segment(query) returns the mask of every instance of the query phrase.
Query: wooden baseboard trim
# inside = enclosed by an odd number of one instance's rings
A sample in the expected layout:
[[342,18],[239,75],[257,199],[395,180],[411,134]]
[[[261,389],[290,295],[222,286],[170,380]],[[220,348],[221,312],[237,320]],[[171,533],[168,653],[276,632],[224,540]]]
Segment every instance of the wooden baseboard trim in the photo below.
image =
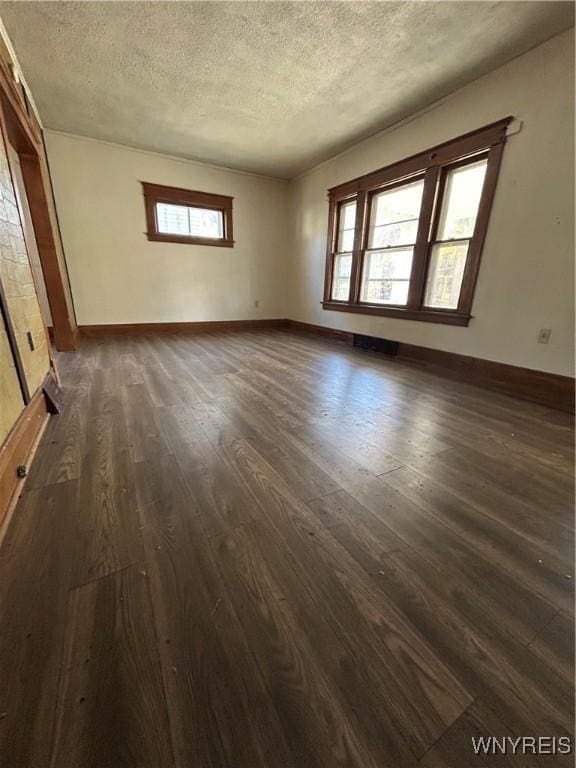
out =
[[7,516],[19,494],[26,479],[17,477],[17,467],[24,464],[28,467],[43,430],[48,420],[48,416],[45,399],[41,387],[35,394],[20,416],[0,449],[0,531],[5,531]]
[[[437,374],[541,404],[551,408],[573,413],[575,409],[575,380],[570,377],[496,362],[488,360],[400,342],[396,361],[423,366]],[[352,345],[354,333],[291,320],[287,322],[291,329],[314,334],[326,338],[334,339]]]
[[555,409],[573,413],[575,409],[575,380],[570,377],[502,363],[425,347],[401,343],[397,357],[399,361],[421,365],[443,375],[544,405]]
[[248,320],[218,321],[184,322],[153,323],[117,324],[95,325],[79,325],[80,336],[89,337],[94,337],[125,334],[130,335],[136,335],[160,333],[194,333],[243,330],[286,328],[288,321],[284,319],[252,319]]
[[287,320],[286,324],[289,329],[299,332],[314,334],[331,340],[341,342],[349,345],[353,345],[353,340],[354,334],[350,332],[293,320]]
[[[569,377],[496,362],[483,359],[400,342],[397,361],[424,366],[438,374],[463,381],[568,412],[574,412],[575,380]],[[286,329],[311,334],[349,345],[353,345],[354,333],[346,331],[288,319],[254,319],[252,320],[127,324],[97,325],[80,325],[79,329],[81,336],[92,337],[122,334],[138,335],[160,333],[193,333],[263,329]]]

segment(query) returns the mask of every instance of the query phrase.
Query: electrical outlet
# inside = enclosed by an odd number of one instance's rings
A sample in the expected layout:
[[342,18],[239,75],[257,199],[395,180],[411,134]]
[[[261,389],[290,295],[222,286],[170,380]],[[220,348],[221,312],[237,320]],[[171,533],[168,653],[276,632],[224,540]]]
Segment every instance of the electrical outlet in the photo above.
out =
[[538,343],[547,344],[549,343],[550,338],[552,331],[551,329],[547,329],[543,328],[544,329],[540,329],[538,336]]
[[255,300],[254,303],[254,308],[259,308],[260,304],[259,300]]

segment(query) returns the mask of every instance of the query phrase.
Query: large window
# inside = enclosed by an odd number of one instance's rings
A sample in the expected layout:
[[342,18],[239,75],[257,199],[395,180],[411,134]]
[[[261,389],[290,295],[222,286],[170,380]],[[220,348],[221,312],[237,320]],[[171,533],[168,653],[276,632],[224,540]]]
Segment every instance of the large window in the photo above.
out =
[[232,247],[234,243],[232,232],[232,201],[231,197],[169,187],[142,182],[146,208],[147,234],[149,240],[171,242]]
[[506,129],[511,117],[387,167],[329,190],[330,208],[324,308],[358,313],[387,315],[434,322],[467,325],[470,318],[474,289],[503,147],[506,137]]

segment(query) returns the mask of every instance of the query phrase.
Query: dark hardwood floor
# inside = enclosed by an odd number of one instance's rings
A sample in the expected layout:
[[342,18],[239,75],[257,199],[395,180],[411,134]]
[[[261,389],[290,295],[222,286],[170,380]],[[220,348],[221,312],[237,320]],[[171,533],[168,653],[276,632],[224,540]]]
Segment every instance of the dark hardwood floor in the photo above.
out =
[[80,353],[59,356],[66,410],[50,421],[0,551],[0,767],[9,768],[465,768],[573,764],[573,756],[475,756],[471,737],[565,736],[573,734],[573,541],[573,427],[567,414],[440,378],[430,373],[310,337],[279,331],[186,336],[166,335],[84,340]]

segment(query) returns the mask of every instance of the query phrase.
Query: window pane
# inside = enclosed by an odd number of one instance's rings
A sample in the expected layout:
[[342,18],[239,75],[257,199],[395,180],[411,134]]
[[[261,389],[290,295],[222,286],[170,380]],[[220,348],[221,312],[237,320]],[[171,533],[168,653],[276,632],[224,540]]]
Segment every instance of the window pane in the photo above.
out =
[[166,234],[177,234],[187,236],[222,239],[224,235],[223,215],[221,211],[174,204],[170,204],[158,202],[156,208],[158,232]]
[[369,303],[405,305],[407,301],[413,254],[413,248],[405,248],[380,251],[367,251],[365,255],[362,284],[361,301]]
[[223,215],[221,211],[205,209],[201,208],[189,207],[190,233],[193,236],[212,238],[224,238],[223,223]]
[[425,306],[433,308],[457,309],[469,243],[468,241],[451,244],[440,244],[433,246],[426,288],[425,301]]
[[349,297],[350,280],[352,261],[352,254],[336,254],[334,258],[333,278],[331,298],[335,300],[347,301]]
[[418,225],[418,219],[409,221],[374,227],[370,231],[370,247],[375,248],[414,244],[416,240]]
[[376,194],[372,198],[368,247],[372,248],[414,244],[416,238],[424,183],[422,180]]
[[186,206],[175,205],[171,205],[163,203],[157,203],[156,206],[158,230],[161,233],[169,233],[174,234],[189,235],[188,213]]
[[338,252],[347,252],[353,250],[356,212],[356,201],[350,201],[340,204],[339,213],[339,227],[336,250]]
[[450,171],[447,176],[441,212],[437,240],[445,240],[472,237],[475,225],[487,164],[487,160],[486,159]]
[[352,251],[353,247],[354,239],[354,229],[349,230],[342,230],[339,235],[338,250],[341,251]]

